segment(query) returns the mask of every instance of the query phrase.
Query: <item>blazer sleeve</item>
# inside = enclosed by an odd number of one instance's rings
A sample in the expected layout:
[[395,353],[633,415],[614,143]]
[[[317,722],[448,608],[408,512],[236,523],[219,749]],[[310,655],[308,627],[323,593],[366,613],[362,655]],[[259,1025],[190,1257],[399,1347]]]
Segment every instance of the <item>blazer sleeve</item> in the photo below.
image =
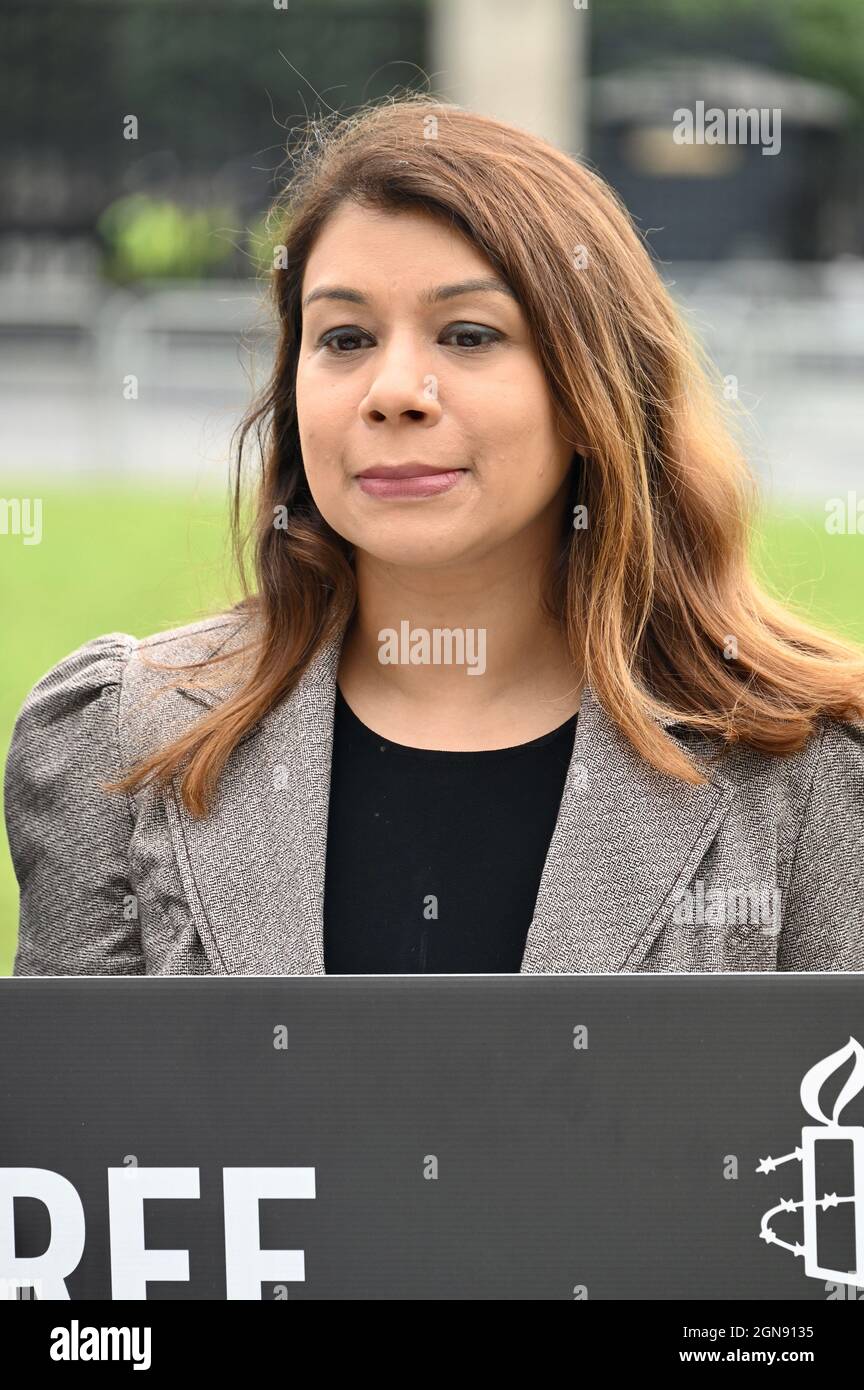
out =
[[102,793],[98,783],[113,780],[120,772],[118,737],[119,696],[125,666],[137,641],[124,633],[94,638],[62,660],[35,684],[19,713],[13,731],[4,782],[6,829],[20,892],[19,933],[13,975],[113,975],[146,973],[135,902],[128,872],[128,849],[132,825],[129,799],[122,793]]
[[804,806],[783,912],[778,950],[778,969],[793,971],[864,971],[864,722],[846,723],[826,719],[813,778]]

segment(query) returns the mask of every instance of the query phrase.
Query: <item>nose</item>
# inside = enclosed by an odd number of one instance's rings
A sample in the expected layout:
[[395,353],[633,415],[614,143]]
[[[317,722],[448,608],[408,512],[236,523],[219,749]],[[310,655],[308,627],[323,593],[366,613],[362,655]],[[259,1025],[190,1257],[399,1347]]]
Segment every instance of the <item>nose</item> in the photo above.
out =
[[412,420],[428,426],[436,423],[442,417],[438,396],[438,381],[420,349],[401,335],[393,338],[389,344],[376,350],[372,378],[367,393],[360,404],[361,417],[370,425]]

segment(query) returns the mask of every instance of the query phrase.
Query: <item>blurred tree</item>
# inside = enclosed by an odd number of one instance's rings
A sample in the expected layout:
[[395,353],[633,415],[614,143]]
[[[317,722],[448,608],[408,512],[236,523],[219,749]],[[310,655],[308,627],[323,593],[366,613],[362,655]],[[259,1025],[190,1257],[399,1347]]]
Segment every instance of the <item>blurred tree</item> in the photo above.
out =
[[197,278],[234,257],[234,249],[229,228],[237,214],[228,208],[202,208],[186,209],[171,201],[153,198],[145,194],[134,194],[114,201],[101,215],[97,225],[106,247],[106,273],[115,280],[124,281],[153,276]]
[[757,58],[763,59],[766,45],[775,51],[775,66],[832,84],[855,99],[864,118],[864,0],[649,0],[604,0],[594,13],[593,34],[601,39],[625,19],[639,23],[639,45],[643,50],[650,41],[645,31],[654,31],[659,49],[665,48],[676,23],[683,26],[687,46],[692,50],[695,41],[703,40],[706,47],[722,48],[725,34],[730,35],[730,48],[743,58],[742,46],[755,42],[761,48]]

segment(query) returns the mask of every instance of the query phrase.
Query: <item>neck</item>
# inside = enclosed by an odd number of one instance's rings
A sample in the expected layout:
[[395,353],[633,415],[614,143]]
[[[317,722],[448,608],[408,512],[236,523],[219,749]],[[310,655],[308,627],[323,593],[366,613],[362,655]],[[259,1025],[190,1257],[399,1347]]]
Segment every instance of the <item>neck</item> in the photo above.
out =
[[504,548],[478,561],[434,570],[394,566],[358,550],[355,559],[358,600],[354,618],[344,639],[338,681],[347,700],[371,726],[407,729],[412,722],[440,735],[448,729],[490,729],[505,737],[520,728],[529,737],[558,726],[578,710],[582,674],[571,658],[561,625],[543,609],[543,587],[550,556],[549,536],[519,548]]

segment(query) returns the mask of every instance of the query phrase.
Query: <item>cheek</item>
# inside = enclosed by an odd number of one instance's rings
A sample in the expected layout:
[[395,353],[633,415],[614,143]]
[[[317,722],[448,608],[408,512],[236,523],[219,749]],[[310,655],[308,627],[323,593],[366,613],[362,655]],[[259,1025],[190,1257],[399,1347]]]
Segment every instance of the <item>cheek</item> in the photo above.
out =
[[549,388],[541,366],[533,356],[523,353],[511,360],[509,368],[496,383],[496,412],[501,431],[532,439],[540,432],[547,433],[551,425],[553,414],[553,407]]
[[325,501],[332,490],[331,481],[332,470],[330,464],[332,453],[332,442],[328,439],[326,431],[308,412],[301,410],[298,396],[298,420],[300,447],[303,467],[312,495],[320,507]]
[[295,380],[295,394],[299,434],[304,448],[315,449],[323,455],[331,456],[345,436],[346,426],[356,412],[356,388],[349,385],[343,387],[330,381],[323,381],[313,367],[305,371],[301,365],[298,369]]
[[334,440],[338,433],[335,424],[333,411],[328,409],[325,395],[313,381],[298,370],[296,381],[296,404],[299,436],[305,464],[308,471],[320,469],[326,462],[331,452]]
[[507,461],[511,469],[516,469],[520,476],[536,476],[557,470],[557,458],[563,444],[555,429],[555,415],[544,380],[523,376],[507,384],[497,393],[493,421],[487,436],[493,444],[493,452]]

